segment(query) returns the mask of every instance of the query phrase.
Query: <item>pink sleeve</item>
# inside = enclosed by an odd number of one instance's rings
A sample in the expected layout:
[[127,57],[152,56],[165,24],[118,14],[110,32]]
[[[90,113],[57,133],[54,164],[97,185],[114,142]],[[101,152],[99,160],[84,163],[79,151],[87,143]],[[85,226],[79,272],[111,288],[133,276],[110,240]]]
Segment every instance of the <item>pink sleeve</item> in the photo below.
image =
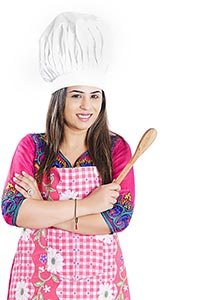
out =
[[22,139],[19,143],[14,153],[10,168],[5,185],[2,198],[2,213],[5,220],[8,224],[16,226],[16,221],[19,209],[21,205],[24,200],[24,196],[15,189],[15,184],[13,180],[13,177],[15,173],[21,174],[22,170],[26,172],[32,176],[34,176],[34,159],[35,145],[31,133]]
[[[133,212],[135,196],[135,191],[134,174],[133,167],[127,175],[120,185],[121,186],[120,195],[117,202],[112,209],[104,212],[102,214],[112,233],[121,231],[125,229],[129,225]],[[128,162],[132,156],[130,147],[126,141],[120,137],[118,137],[113,148],[112,154],[113,166],[113,179],[117,178],[117,177]]]

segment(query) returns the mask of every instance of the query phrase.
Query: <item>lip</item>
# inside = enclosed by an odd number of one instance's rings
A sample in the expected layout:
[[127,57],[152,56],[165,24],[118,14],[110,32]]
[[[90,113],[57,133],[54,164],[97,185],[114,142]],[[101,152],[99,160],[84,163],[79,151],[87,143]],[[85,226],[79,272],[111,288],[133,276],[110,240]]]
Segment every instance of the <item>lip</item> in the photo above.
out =
[[91,118],[92,114],[90,113],[79,113],[75,115],[79,118],[78,119],[84,122],[86,122]]

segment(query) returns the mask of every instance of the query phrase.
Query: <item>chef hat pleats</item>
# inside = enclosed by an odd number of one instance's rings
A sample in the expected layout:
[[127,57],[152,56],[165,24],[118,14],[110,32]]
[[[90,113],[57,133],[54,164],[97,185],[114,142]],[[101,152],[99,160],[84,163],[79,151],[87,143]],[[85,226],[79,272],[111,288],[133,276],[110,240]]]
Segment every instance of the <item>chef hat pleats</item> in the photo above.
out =
[[98,87],[103,89],[105,82],[105,74],[109,64],[110,52],[110,48],[109,39],[105,25],[95,16],[86,14],[82,14],[70,12],[66,12],[57,16],[46,29],[40,38],[39,45],[39,58],[40,72],[42,77],[46,82],[51,83],[51,91],[53,92],[64,87],[76,85],[85,85]]

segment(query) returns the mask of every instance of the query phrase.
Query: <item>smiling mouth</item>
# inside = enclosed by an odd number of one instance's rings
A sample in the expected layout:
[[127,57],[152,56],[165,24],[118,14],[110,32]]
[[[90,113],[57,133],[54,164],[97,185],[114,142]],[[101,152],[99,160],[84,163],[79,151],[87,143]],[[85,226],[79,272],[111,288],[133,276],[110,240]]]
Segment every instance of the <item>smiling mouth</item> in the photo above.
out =
[[89,120],[92,115],[93,114],[77,114],[77,116],[80,120],[85,121]]

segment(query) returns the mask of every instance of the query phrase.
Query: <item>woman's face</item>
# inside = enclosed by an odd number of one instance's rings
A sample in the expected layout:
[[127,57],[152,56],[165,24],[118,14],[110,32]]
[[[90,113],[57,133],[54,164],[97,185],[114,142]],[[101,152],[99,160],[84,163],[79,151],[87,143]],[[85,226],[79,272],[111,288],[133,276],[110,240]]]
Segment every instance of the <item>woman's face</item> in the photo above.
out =
[[67,88],[66,100],[64,113],[65,125],[69,128],[78,131],[87,131],[90,126],[94,123],[98,116],[101,109],[102,103],[102,90],[98,88],[87,86],[73,86]]

